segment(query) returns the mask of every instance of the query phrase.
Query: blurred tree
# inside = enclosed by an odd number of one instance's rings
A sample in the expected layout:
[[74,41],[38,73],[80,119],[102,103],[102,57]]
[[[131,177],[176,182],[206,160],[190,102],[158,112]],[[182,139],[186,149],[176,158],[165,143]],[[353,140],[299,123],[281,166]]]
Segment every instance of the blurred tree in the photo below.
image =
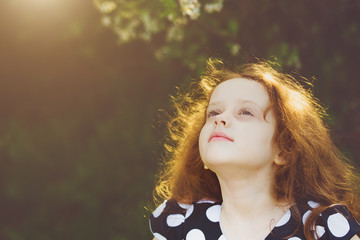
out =
[[316,95],[329,109],[332,119],[328,119],[336,140],[351,159],[359,163],[360,125],[359,71],[360,53],[360,2],[355,0],[334,1],[234,0],[215,1],[167,0],[156,1],[134,0],[95,0],[96,9],[88,0],[70,1],[47,1],[57,4],[49,10],[38,1],[6,0],[0,2],[0,27],[2,31],[0,41],[0,239],[12,240],[81,239],[95,240],[150,239],[146,215],[150,213],[143,208],[150,202],[154,176],[161,153],[162,129],[156,116],[157,108],[166,108],[175,85],[185,84],[200,74],[208,57],[220,57],[230,64],[258,57],[280,63],[286,71],[296,71],[314,81]]
[[60,6],[53,13],[46,8],[40,11],[41,5],[36,6],[23,4],[19,1],[1,1],[0,13],[2,34],[0,40],[0,210],[0,239],[9,240],[85,239],[96,240],[150,239],[145,207],[151,199],[151,191],[158,146],[152,126],[155,112],[169,92],[170,84],[156,84],[169,76],[162,71],[159,75],[160,64],[153,61],[153,55],[143,44],[134,42],[131,46],[118,47],[112,34],[107,32],[98,22],[99,14],[89,0],[75,1],[58,1]]

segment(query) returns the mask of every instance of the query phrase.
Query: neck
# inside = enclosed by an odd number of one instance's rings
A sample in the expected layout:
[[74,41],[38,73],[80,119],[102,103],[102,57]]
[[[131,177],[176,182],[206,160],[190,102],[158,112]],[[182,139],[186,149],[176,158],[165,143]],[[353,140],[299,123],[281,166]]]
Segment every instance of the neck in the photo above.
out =
[[244,239],[265,239],[268,234],[285,213],[289,206],[276,200],[273,193],[274,177],[274,170],[272,166],[268,166],[260,169],[242,168],[238,169],[230,167],[226,169],[218,169],[217,174],[222,192],[223,204],[221,210],[220,224],[223,232],[228,240],[239,239],[240,235]]
[[225,215],[236,217],[248,218],[268,211],[270,211],[281,204],[275,198],[273,194],[273,167],[258,169],[256,171],[242,170],[236,170],[236,173],[232,174],[230,172],[226,172],[226,174],[217,174],[221,188],[223,201],[222,213]]

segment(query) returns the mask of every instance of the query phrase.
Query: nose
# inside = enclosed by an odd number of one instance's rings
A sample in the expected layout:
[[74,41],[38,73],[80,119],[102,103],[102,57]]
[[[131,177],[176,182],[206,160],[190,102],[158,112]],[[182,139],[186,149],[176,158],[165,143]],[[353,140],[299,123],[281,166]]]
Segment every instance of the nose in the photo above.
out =
[[214,123],[215,127],[219,125],[223,125],[225,127],[229,127],[231,126],[231,122],[229,118],[224,115],[226,114],[220,114],[216,116],[215,117]]

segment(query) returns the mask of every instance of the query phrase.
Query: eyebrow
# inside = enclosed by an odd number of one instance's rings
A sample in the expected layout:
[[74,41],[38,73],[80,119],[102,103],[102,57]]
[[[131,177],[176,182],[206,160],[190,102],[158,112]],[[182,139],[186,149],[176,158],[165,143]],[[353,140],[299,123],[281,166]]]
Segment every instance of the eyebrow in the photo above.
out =
[[[240,99],[236,101],[239,103],[244,104],[249,103],[255,105],[261,109],[263,110],[262,107],[259,106],[256,102],[249,100]],[[208,106],[219,105],[223,104],[222,103],[221,101],[216,101],[214,102],[209,104]]]

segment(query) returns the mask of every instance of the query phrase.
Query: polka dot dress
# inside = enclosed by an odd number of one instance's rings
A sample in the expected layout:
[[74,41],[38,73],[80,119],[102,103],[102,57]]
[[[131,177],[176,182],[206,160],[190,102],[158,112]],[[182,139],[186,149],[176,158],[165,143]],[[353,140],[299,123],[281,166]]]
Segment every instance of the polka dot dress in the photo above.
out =
[[[227,240],[221,230],[220,226],[221,204],[210,201],[200,201],[190,205],[178,203],[174,201],[170,200],[160,205],[153,213],[150,217],[150,229],[157,240]],[[360,225],[351,215],[345,206],[341,205],[333,205],[322,212],[316,223],[314,230],[314,235],[316,239],[323,240],[350,240],[356,233],[360,232]],[[293,210],[294,206],[288,210],[265,239],[266,240],[278,240],[282,239],[295,240],[305,240],[303,229],[306,220],[313,208],[319,207],[317,203],[311,201],[305,206],[297,205],[301,215],[302,223],[302,227],[298,228],[298,223],[293,216]]]

